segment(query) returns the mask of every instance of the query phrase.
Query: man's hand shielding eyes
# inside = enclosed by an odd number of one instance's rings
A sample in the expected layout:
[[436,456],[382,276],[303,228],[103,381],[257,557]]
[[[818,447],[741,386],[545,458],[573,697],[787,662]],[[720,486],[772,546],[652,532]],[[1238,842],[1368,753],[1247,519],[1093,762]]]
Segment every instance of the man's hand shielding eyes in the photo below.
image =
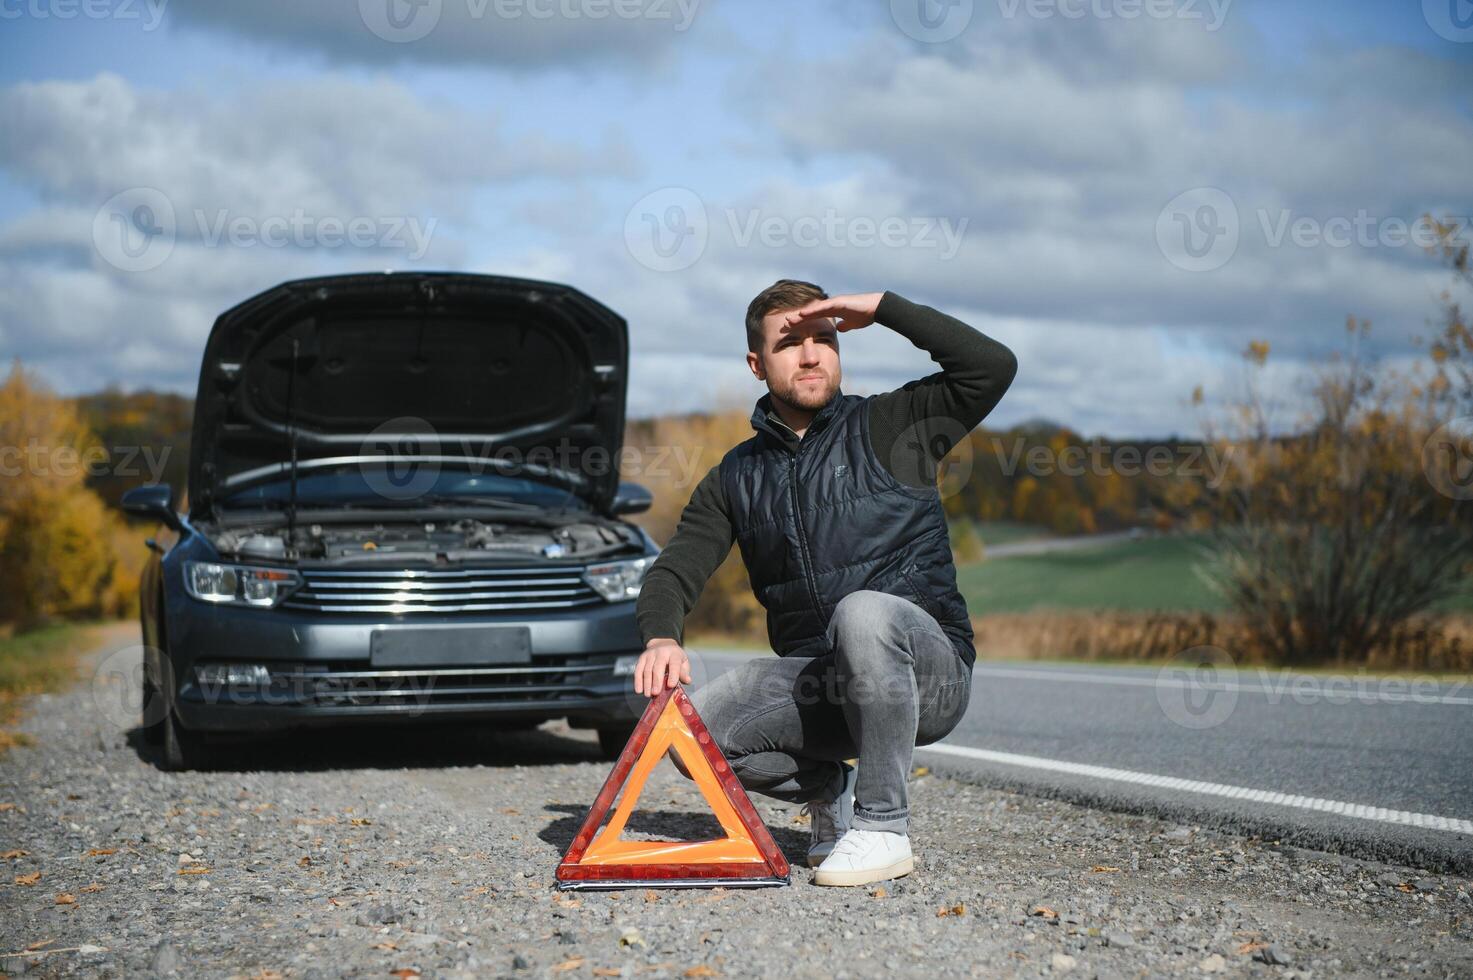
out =
[[827,299],[815,300],[785,314],[784,326],[792,326],[803,321],[823,317],[836,317],[835,329],[840,332],[861,328],[872,324],[883,293],[867,293],[834,296]]
[[634,677],[635,692],[654,697],[680,683],[688,684],[692,682],[689,658],[678,642],[668,638],[657,638],[649,641],[635,666]]

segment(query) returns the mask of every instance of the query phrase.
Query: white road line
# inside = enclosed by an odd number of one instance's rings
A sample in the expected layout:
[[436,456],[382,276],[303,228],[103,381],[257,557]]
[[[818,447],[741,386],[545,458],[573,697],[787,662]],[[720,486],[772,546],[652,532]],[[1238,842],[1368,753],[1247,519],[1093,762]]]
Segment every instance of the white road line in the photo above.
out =
[[[1291,675],[1275,688],[1232,681],[1208,682],[1169,676],[1125,676],[1113,673],[1092,673],[1062,670],[1030,670],[977,664],[975,674],[1033,680],[1057,680],[1087,683],[1153,687],[1186,688],[1201,691],[1233,691],[1263,694],[1275,702],[1282,700],[1293,701],[1307,697],[1333,704],[1371,702],[1464,705],[1473,705],[1473,696],[1410,692],[1406,693],[1356,689],[1349,682],[1352,678],[1343,678],[1344,683],[1333,682],[1328,688],[1312,675]],[[1379,678],[1364,678],[1362,686],[1384,680]],[[1398,682],[1408,686],[1415,682]]]
[[1147,773],[942,743],[916,747],[916,752],[932,752],[1009,765],[1202,794],[1325,812],[1353,818],[1473,835],[1473,821],[1468,820],[1290,794]]

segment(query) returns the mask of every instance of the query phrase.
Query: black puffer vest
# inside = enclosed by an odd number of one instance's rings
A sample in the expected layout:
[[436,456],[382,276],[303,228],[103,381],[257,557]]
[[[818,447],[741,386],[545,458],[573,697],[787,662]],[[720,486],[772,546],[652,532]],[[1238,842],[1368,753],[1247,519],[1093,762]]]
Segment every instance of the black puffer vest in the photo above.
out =
[[779,656],[820,656],[830,652],[825,629],[841,597],[858,590],[873,590],[907,598],[932,615],[951,638],[959,656],[969,665],[975,660],[972,629],[964,599],[958,590],[945,517],[936,487],[910,488],[896,480],[872,451],[868,423],[870,398],[839,393],[814,417],[796,448],[781,421],[768,418],[770,394],[759,399],[750,421],[757,435],[733,448],[722,460],[720,474],[736,537],[754,593],[766,610],[769,641]]

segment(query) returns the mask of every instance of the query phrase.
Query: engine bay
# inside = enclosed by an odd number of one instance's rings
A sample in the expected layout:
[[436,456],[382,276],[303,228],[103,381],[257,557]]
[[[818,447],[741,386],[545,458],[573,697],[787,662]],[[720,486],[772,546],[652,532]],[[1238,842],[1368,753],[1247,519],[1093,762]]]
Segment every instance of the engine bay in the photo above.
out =
[[401,520],[351,524],[301,522],[293,528],[274,526],[246,526],[215,530],[209,536],[221,554],[254,561],[302,561],[349,564],[465,561],[501,557],[521,561],[531,558],[584,560],[644,548],[637,530],[623,523],[594,518],[549,525],[461,518],[446,520]]

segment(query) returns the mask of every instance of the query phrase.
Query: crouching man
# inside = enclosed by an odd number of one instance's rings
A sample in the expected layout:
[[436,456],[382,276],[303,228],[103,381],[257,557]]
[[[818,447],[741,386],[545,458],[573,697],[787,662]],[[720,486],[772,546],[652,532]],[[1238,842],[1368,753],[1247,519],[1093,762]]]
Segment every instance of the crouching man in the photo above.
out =
[[[650,696],[692,679],[683,641],[684,619],[735,540],[767,619],[769,640],[778,658],[757,658],[695,691],[692,701],[746,789],[803,805],[811,817],[810,864],[820,885],[860,885],[912,872],[907,781],[915,746],[937,741],[951,731],[967,709],[975,653],[968,609],[956,585],[946,519],[936,485],[937,463],[998,404],[1014,377],[1017,362],[1008,348],[954,318],[889,292],[831,297],[812,283],[782,279],[757,295],[746,312],[747,366],[767,388],[750,417],[755,436],[732,448],[696,487],[667,546],[647,574],[636,609],[645,649],[635,669],[635,689]],[[889,392],[865,397],[841,393],[840,337],[878,321],[930,354],[942,370]]]

